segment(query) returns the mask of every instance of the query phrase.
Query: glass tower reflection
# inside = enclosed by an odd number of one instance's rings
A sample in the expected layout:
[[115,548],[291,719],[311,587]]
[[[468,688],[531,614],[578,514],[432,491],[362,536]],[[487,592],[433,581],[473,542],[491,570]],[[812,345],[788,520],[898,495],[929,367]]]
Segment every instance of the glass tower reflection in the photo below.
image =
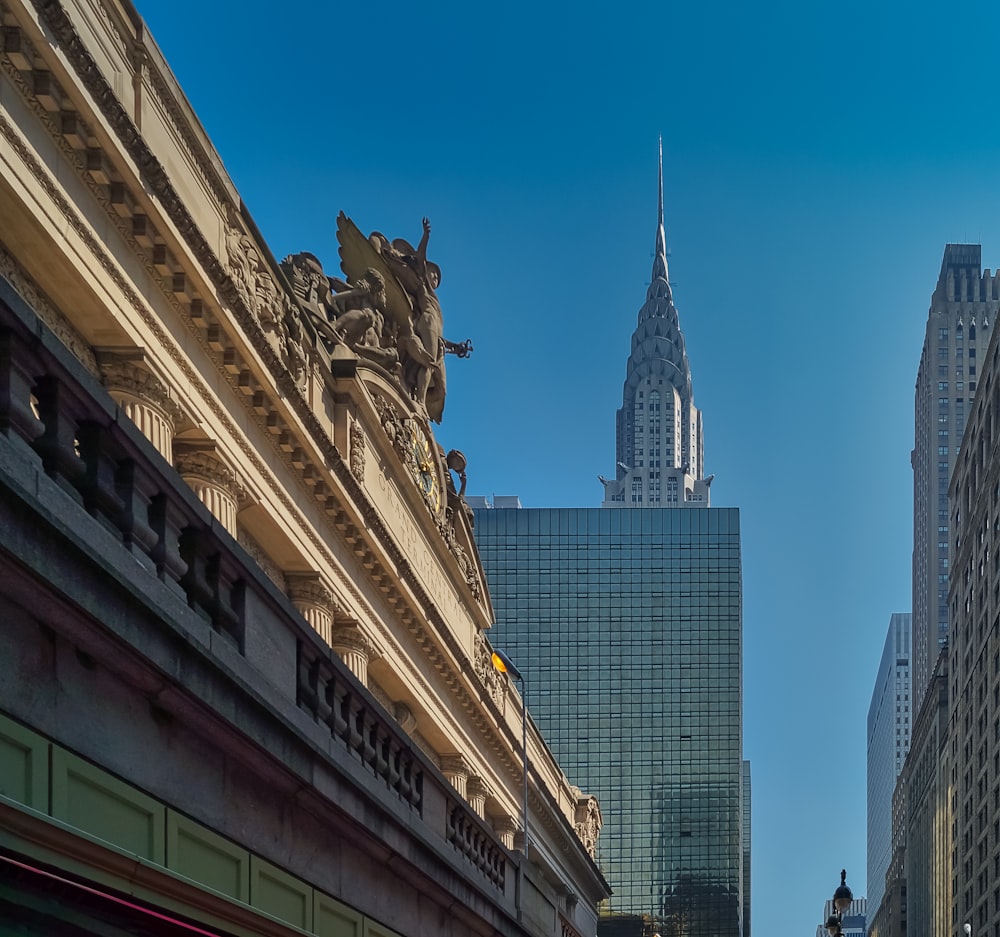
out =
[[604,935],[636,935],[740,937],[743,918],[741,576],[739,513],[737,509],[486,509],[477,510],[475,532],[498,620],[491,641],[508,652],[528,681],[531,714],[571,781],[599,797],[605,824],[599,842],[599,863],[615,894],[601,916]]

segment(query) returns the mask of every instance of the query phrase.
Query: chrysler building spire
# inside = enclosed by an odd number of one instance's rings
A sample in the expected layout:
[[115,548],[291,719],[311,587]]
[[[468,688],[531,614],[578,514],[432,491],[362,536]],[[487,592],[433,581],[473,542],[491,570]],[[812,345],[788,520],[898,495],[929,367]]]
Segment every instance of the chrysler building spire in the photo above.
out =
[[708,506],[710,478],[704,479],[702,420],[694,401],[690,369],[669,282],[664,227],[662,154],[662,137],[660,141],[658,209],[656,239],[651,281],[633,333],[623,389],[623,401],[616,420],[616,474],[614,480],[600,478],[605,487],[604,507],[640,506],[671,507],[690,505]]
[[669,291],[669,277],[667,265],[664,225],[662,150],[662,137],[659,139],[659,185],[658,208],[658,220],[652,277],[654,281],[660,276],[666,283]]

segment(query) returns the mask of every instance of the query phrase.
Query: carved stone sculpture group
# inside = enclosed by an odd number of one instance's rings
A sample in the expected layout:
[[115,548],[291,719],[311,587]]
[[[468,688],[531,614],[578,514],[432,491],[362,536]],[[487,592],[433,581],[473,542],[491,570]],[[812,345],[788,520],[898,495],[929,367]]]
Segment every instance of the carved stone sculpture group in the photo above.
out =
[[343,212],[337,218],[337,233],[344,278],[326,276],[316,256],[304,252],[287,257],[281,265],[298,299],[323,339],[331,346],[341,344],[371,364],[377,365],[392,377],[426,417],[439,423],[443,414],[446,386],[444,358],[448,353],[467,358],[473,349],[470,341],[454,343],[443,337],[442,314],[436,291],[441,279],[440,268],[426,258],[431,226],[424,217],[422,237],[415,248],[404,239],[391,240],[376,231],[366,238]]

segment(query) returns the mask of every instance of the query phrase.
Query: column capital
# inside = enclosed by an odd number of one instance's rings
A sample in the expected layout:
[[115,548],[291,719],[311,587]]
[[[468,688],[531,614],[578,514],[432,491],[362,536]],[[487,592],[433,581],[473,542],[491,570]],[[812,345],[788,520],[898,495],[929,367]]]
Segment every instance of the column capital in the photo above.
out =
[[461,775],[463,779],[467,779],[471,771],[471,766],[463,754],[459,753],[451,753],[440,756],[440,768],[443,774],[451,781],[451,775]]

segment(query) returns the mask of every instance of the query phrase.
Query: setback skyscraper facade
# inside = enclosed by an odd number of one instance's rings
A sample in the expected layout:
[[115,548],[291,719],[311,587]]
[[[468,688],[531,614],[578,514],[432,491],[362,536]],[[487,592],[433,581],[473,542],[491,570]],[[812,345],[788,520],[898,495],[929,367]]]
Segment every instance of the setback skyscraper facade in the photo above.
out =
[[890,865],[893,847],[892,824],[892,800],[897,778],[902,770],[909,747],[911,716],[911,651],[912,617],[910,613],[895,613],[891,617],[869,708],[867,722],[867,900],[871,918],[877,914],[885,889],[885,877]]
[[956,935],[962,922],[970,923],[973,935],[1000,933],[1000,748],[1000,469],[1000,351],[994,334],[984,355],[979,387],[950,485],[950,515],[954,561],[949,594],[951,629],[948,646],[950,703],[946,752],[950,752],[952,855],[951,921]]
[[608,937],[678,937],[689,934],[749,937],[749,763],[742,760],[742,633],[739,511],[707,507],[709,479],[703,478],[702,421],[693,401],[690,372],[667,277],[661,168],[656,243],[651,282],[632,341],[616,435],[617,477],[607,481],[602,509],[523,509],[516,499],[477,500],[475,535],[498,618],[491,639],[514,659],[525,676],[531,714],[572,777],[599,798],[604,821],[597,860],[613,891],[598,927]]
[[703,434],[701,412],[695,407],[690,368],[669,281],[663,215],[662,151],[661,147],[657,230],[651,281],[633,333],[623,389],[623,403],[616,416],[616,479],[599,478],[605,487],[604,506],[708,506],[710,479],[703,478]]
[[979,378],[977,354],[985,347],[1000,304],[1000,280],[981,269],[981,245],[948,243],[945,248],[939,277],[931,302],[915,388],[915,439],[911,459],[914,476],[913,614],[913,700],[919,707],[939,655],[948,640],[949,521],[948,516],[948,484]]

